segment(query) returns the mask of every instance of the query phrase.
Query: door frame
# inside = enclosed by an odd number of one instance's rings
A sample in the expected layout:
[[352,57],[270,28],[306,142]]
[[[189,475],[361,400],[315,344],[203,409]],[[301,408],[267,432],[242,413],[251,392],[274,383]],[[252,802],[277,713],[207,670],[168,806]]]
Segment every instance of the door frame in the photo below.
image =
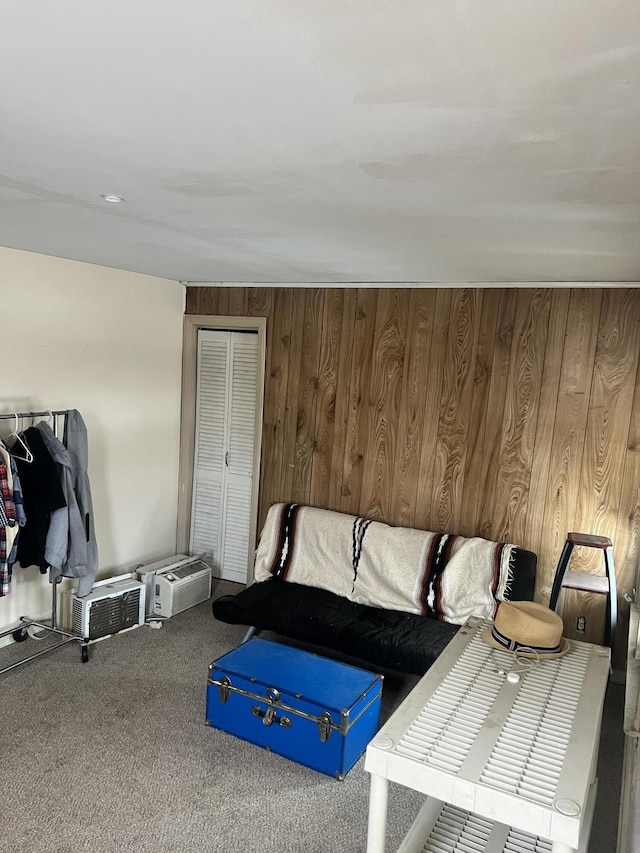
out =
[[[188,554],[190,538],[195,442],[197,378],[197,351],[199,330],[226,331],[257,331],[258,343],[255,424],[249,541],[255,544],[257,527],[264,401],[266,360],[266,340],[267,318],[207,315],[184,315],[183,331],[182,383],[177,523],[176,541],[178,553]],[[249,553],[247,569],[247,586],[253,582],[254,554],[253,547]]]

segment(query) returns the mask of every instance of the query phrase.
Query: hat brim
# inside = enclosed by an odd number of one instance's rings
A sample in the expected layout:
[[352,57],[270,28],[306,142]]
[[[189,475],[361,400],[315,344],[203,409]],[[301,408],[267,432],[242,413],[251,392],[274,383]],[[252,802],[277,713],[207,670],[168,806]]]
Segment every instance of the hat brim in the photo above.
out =
[[506,648],[495,640],[492,634],[492,628],[490,627],[483,631],[481,638],[484,643],[507,654],[511,653],[520,657],[533,659],[541,661],[556,659],[564,656],[571,648],[569,641],[565,637],[561,637],[559,645],[560,651],[552,653],[546,653],[528,652],[516,650],[512,651]]

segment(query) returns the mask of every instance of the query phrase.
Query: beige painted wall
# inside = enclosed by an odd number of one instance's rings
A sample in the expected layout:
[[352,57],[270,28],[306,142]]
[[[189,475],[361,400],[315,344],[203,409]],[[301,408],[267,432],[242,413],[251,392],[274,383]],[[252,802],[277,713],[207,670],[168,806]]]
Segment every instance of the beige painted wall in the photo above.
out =
[[[100,557],[99,578],[130,570],[140,563],[175,552],[180,414],[182,331],[185,291],[178,282],[25,252],[0,248],[0,294],[3,311],[3,367],[0,385],[0,412],[77,408],[87,424],[89,440],[89,472],[94,503],[96,531]],[[9,627],[21,614],[40,618],[50,610],[50,587],[38,569],[16,566],[9,596],[0,599],[0,627]],[[11,422],[0,422],[3,435],[11,428]]]

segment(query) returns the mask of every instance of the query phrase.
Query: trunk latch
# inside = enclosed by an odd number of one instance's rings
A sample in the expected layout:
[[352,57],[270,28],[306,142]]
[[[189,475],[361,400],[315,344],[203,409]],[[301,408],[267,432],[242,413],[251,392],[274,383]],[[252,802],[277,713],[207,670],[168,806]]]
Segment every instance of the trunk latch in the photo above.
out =
[[327,741],[331,733],[332,727],[332,718],[328,712],[323,712],[318,717],[318,726],[320,741],[323,743]]
[[218,689],[220,701],[223,704],[229,699],[231,691],[231,681],[226,675],[220,678],[218,685]]

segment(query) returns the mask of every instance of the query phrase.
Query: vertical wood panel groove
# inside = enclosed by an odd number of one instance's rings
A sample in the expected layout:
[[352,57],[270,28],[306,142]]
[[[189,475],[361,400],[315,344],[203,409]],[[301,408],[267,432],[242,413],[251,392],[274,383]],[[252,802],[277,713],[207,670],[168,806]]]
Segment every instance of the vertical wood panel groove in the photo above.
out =
[[299,355],[302,350],[303,334],[305,326],[305,304],[304,291],[298,289],[293,291],[292,295],[293,303],[291,321],[290,363],[288,377],[285,408],[285,421],[283,429],[283,458],[280,462],[282,469],[282,492],[283,500],[288,501],[293,500],[295,472],[296,467],[295,460],[291,455],[290,449],[296,445],[298,422],[298,410],[301,372]]
[[367,395],[372,364],[375,322],[378,292],[373,289],[358,289],[353,335],[353,350],[348,388],[349,394],[346,427],[345,446],[341,490],[342,499],[341,510],[353,514],[360,513],[366,431],[366,424],[370,415]]
[[415,472],[419,462],[424,430],[425,417],[424,394],[429,378],[429,366],[436,298],[434,290],[412,290],[408,299],[408,329],[406,340],[402,391],[401,395],[402,403],[398,416],[398,441],[396,450],[395,473],[392,489],[391,503],[394,510],[394,522],[402,526],[412,526],[416,523],[415,516],[418,482]]
[[527,291],[519,290],[516,312],[516,323],[513,337],[504,426],[502,431],[500,470],[497,487],[497,501],[493,526],[495,537],[501,539],[509,537],[523,542],[527,538],[525,529],[535,438],[542,373],[548,329],[550,301],[549,292],[538,289]]
[[495,538],[494,519],[497,511],[498,489],[498,478],[501,467],[501,442],[507,391],[515,317],[517,290],[505,290],[500,291],[500,296],[487,408],[487,415],[480,481],[480,496],[477,531],[479,535],[489,539]]
[[336,367],[335,400],[335,421],[330,466],[328,507],[339,511],[343,509],[345,493],[345,477],[346,471],[344,463],[347,450],[348,439],[350,380],[353,371],[355,320],[358,301],[358,294],[356,289],[347,289],[342,292],[342,314],[340,318],[340,343]]
[[366,465],[363,477],[361,506],[365,509],[363,514],[372,518],[385,519],[393,516],[390,498],[394,476],[395,449],[398,438],[394,428],[400,403],[404,362],[408,303],[398,290],[388,289],[380,292],[378,299],[373,360],[374,364],[369,383],[369,404],[371,416],[369,420],[365,450]]
[[[526,540],[531,543],[531,549],[539,553],[547,532],[543,524],[551,459],[554,437],[554,428],[557,421],[558,398],[561,376],[562,359],[557,357],[557,353],[563,353],[565,340],[570,293],[567,289],[559,289],[552,292],[550,320],[544,357],[539,408],[535,434],[526,523]],[[548,576],[551,584],[553,567],[541,565],[537,580],[538,591]]]
[[463,489],[461,503],[460,534],[468,536],[476,535],[481,525],[480,504],[484,490],[483,468],[489,408],[489,398],[493,368],[493,354],[500,304],[500,290],[491,291],[487,290],[482,293],[482,304],[475,358],[474,379],[466,460],[465,482],[468,486]]
[[284,446],[284,436],[286,432],[286,404],[290,362],[291,323],[292,309],[292,289],[280,288],[274,291],[274,310],[268,336],[269,340],[267,368],[267,378],[269,391],[264,412],[263,434],[266,438],[263,458],[264,484],[263,498],[267,506],[282,499],[284,494],[283,483],[286,475],[281,463],[285,453]]
[[324,295],[321,289],[305,289],[305,306],[302,348],[300,355],[300,372],[299,395],[296,417],[296,434],[294,480],[291,500],[295,502],[314,504],[315,500],[311,490],[311,485],[313,473],[319,364],[322,328],[322,314],[324,302]]
[[468,444],[475,367],[479,330],[479,308],[482,296],[481,292],[462,289],[455,292],[452,299],[448,341],[445,354],[443,384],[440,406],[440,416],[434,472],[434,506],[438,529],[456,532],[460,529],[466,453]]
[[430,351],[429,377],[426,385],[424,401],[425,410],[424,425],[424,436],[420,453],[420,460],[418,468],[418,485],[417,489],[415,523],[418,528],[429,529],[439,532],[446,532],[438,529],[436,516],[433,511],[435,486],[434,473],[440,415],[440,402],[443,384],[444,363],[450,316],[452,293],[447,290],[437,290],[436,303]]
[[335,508],[330,499],[331,485],[331,465],[335,427],[337,377],[340,352],[344,291],[340,289],[326,289],[324,299],[324,309],[322,319],[322,341],[319,355],[318,390],[313,465],[311,488],[314,496],[314,502],[323,507]]

